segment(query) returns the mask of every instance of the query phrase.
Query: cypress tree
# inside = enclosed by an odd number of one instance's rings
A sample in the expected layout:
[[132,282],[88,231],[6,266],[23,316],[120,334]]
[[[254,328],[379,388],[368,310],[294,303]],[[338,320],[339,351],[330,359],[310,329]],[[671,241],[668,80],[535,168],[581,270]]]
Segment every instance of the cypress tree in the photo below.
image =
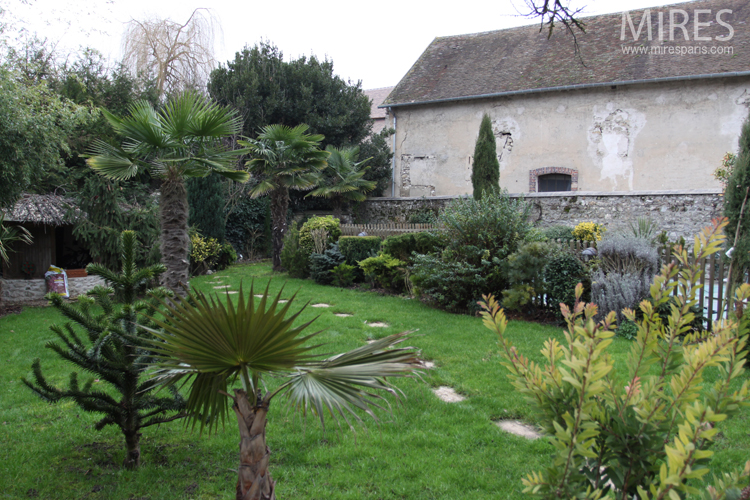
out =
[[[750,115],[743,124],[739,142],[739,150],[732,173],[728,181],[724,196],[724,215],[729,219],[726,232],[730,245],[733,242],[739,221],[743,203],[750,186]],[[734,250],[732,255],[733,265],[733,274],[735,279],[739,277],[739,273],[743,270],[750,267],[750,198],[744,212],[738,237],[734,245]]]
[[499,163],[496,151],[496,140],[492,128],[492,124],[489,116],[484,113],[480,127],[478,136],[475,147],[471,178],[473,187],[473,195],[476,200],[480,199],[485,191],[492,192],[499,190]]
[[196,226],[205,238],[212,237],[223,243],[225,237],[225,220],[224,216],[225,190],[223,179],[217,175],[209,175],[205,177],[196,177],[187,179],[189,211],[189,226]]
[[[83,411],[104,414],[94,426],[98,431],[108,425],[117,425],[121,429],[126,445],[125,468],[136,468],[140,463],[140,431],[144,428],[184,417],[185,402],[176,389],[157,398],[153,393],[157,383],[152,379],[142,380],[155,355],[147,341],[154,338],[142,326],[155,326],[151,320],[139,320],[138,316],[154,317],[159,300],[170,294],[164,287],[153,290],[146,289],[167,269],[161,264],[139,269],[135,264],[136,233],[126,230],[122,235],[122,267],[120,273],[116,273],[99,264],[88,264],[87,273],[104,278],[113,288],[98,286],[74,303],[69,303],[56,294],[47,295],[54,307],[71,321],[62,326],[56,324],[49,327],[59,338],[61,342],[49,342],[45,346],[94,377],[80,383],[76,372],[71,373],[67,388],[59,388],[50,384],[43,375],[39,358],[35,359],[32,366],[34,381],[22,380],[28,387],[43,399],[52,402],[68,399],[73,400]],[[94,386],[96,379],[100,380],[102,385]]]

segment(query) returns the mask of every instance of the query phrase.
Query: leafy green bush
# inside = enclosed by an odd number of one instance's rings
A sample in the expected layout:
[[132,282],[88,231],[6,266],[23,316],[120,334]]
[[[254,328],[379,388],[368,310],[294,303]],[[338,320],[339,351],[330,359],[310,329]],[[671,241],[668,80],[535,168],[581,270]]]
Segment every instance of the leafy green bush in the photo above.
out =
[[340,252],[346,259],[347,264],[354,265],[358,262],[378,254],[382,241],[381,237],[375,236],[341,236],[338,241]]
[[[744,377],[743,358],[748,332],[744,321],[729,320],[710,333],[688,333],[694,317],[691,309],[697,302],[700,275],[697,264],[692,264],[686,249],[675,253],[679,266],[666,268],[650,288],[652,302],[644,301],[640,306],[643,319],[638,321],[633,310],[626,311],[626,319],[639,325],[624,373],[619,373],[608,350],[614,335],[615,313],[610,311],[602,322],[596,323],[597,306],[580,302],[582,286],[577,287],[575,309],[561,308],[567,324],[564,347],[555,339],[548,340],[543,351],[546,363],[538,364],[518,352],[505,335],[507,320],[495,299],[489,296],[482,305],[484,324],[498,334],[504,363],[511,373],[514,387],[525,396],[553,444],[553,458],[545,471],[530,473],[524,481],[525,492],[544,499],[638,498],[643,500],[693,498],[700,494],[697,486],[707,469],[712,452],[709,448],[720,434],[720,424],[729,417],[735,416],[748,401],[748,382],[739,383]],[[696,252],[696,262],[720,251],[725,239],[721,231],[726,223],[705,229]],[[737,487],[736,479],[726,477],[702,498],[720,499],[741,498],[745,494]],[[659,306],[668,302],[679,288],[687,294],[677,297],[669,323],[664,323],[652,303]],[[739,301],[750,299],[750,285],[744,284],[734,292]],[[705,369],[715,372],[704,379]],[[750,469],[749,462],[743,475]]]
[[252,258],[256,256],[269,256],[271,252],[271,218],[269,197],[253,198],[245,196],[228,211],[225,232],[225,238],[246,258]]
[[557,247],[543,242],[531,242],[523,245],[506,259],[503,264],[505,274],[510,288],[503,291],[503,306],[508,309],[515,310],[521,310],[544,306],[541,299],[546,290],[546,285],[544,279],[544,271],[551,255],[557,251]]
[[229,243],[224,243],[221,247],[216,263],[216,270],[222,270],[228,268],[232,264],[237,261],[237,254],[233,246]]
[[310,254],[315,250],[314,243],[311,232],[316,229],[323,229],[328,232],[328,242],[331,244],[335,243],[341,235],[340,224],[340,220],[329,215],[322,217],[312,217],[305,222],[299,231],[299,245]]
[[582,283],[584,287],[584,299],[590,296],[591,281],[586,268],[578,258],[566,251],[561,251],[551,257],[544,270],[544,277],[546,284],[546,301],[555,311],[559,311],[561,302],[572,309],[575,301],[574,291],[577,284]]
[[300,236],[296,221],[290,227],[284,239],[284,244],[280,256],[282,265],[287,271],[291,277],[303,279],[309,276],[309,252],[302,248],[299,242]]
[[401,292],[405,287],[405,262],[384,253],[382,253],[375,257],[370,257],[359,262],[359,266],[363,270],[366,277],[374,286],[379,286],[390,290],[397,293]]
[[346,288],[350,286],[354,283],[357,267],[345,263],[341,263],[330,271],[333,276],[332,283],[334,286]]
[[488,288],[488,283],[496,281],[492,273],[501,273],[500,261],[490,262],[486,261],[478,266],[474,266],[466,262],[443,259],[439,254],[414,254],[411,278],[421,299],[428,303],[451,312],[465,313],[475,311],[477,302]]
[[408,222],[414,224],[431,224],[435,222],[437,218],[437,211],[427,208],[422,208],[410,214],[409,217]]
[[444,245],[441,236],[428,232],[419,232],[387,237],[382,244],[382,251],[406,262],[411,262],[413,252],[420,254],[427,254],[443,249]]
[[316,283],[324,285],[329,285],[333,282],[334,276],[331,271],[346,260],[339,250],[338,244],[334,244],[323,253],[312,253],[309,258],[309,263],[310,275]]
[[549,239],[554,240],[570,240],[575,239],[573,235],[573,228],[568,226],[560,225],[555,225],[542,229],[543,234]]
[[527,219],[530,208],[522,199],[512,199],[503,191],[487,193],[478,200],[471,198],[460,198],[454,201],[439,214],[439,221],[442,227],[439,234],[445,247],[442,252],[429,255],[414,255],[411,277],[421,296],[438,307],[453,311],[470,311],[476,308],[476,302],[483,293],[491,292],[498,295],[508,287],[500,263],[516,250],[532,227]]

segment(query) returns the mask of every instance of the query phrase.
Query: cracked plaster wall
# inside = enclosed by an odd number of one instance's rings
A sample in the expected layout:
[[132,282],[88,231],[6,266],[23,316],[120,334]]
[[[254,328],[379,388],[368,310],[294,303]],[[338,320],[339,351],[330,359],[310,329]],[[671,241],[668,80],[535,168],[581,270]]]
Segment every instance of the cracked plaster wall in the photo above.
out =
[[741,126],[750,108],[750,80],[746,78],[723,78],[710,80],[646,84],[553,92],[399,108],[392,109],[396,114],[396,196],[439,196],[471,193],[471,167],[473,151],[483,113],[488,113],[492,118],[501,168],[500,184],[511,192],[529,192],[529,171],[546,167],[562,167],[578,170],[578,190],[610,192],[648,190],[720,188],[712,175],[726,151],[736,151]]

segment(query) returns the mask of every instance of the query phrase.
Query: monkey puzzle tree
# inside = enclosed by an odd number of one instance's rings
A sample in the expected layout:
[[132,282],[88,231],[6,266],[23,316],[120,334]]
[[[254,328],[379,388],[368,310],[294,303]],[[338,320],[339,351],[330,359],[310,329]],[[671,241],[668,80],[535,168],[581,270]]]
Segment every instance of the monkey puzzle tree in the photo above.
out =
[[[43,375],[39,358],[33,361],[34,382],[22,379],[28,387],[43,399],[52,402],[68,399],[74,401],[83,411],[103,414],[102,419],[94,425],[98,431],[108,425],[118,425],[125,439],[126,449],[124,464],[125,468],[137,468],[140,463],[140,438],[142,429],[182,417],[185,400],[174,390],[170,397],[158,397],[153,394],[156,384],[151,380],[143,380],[153,353],[146,342],[150,336],[137,321],[141,312],[153,317],[158,305],[156,298],[169,295],[166,289],[148,290],[149,284],[166,269],[160,264],[139,269],[135,264],[137,239],[134,231],[124,231],[122,235],[122,268],[118,274],[99,264],[88,264],[87,273],[105,278],[112,288],[98,286],[74,303],[69,303],[57,295],[51,295],[52,304],[70,321],[62,326],[55,324],[50,327],[62,343],[50,342],[45,346],[55,351],[59,356],[98,378],[102,385],[95,385],[94,376],[81,385],[76,372],[71,373],[67,389],[52,386]],[[151,299],[141,299],[146,293]]]
[[[225,304],[196,290],[185,297],[164,301],[166,320],[154,322],[163,330],[150,330],[158,340],[152,342],[153,349],[158,352],[155,379],[168,386],[189,384],[187,407],[192,422],[210,430],[224,423],[228,410],[228,401],[237,419],[240,437],[240,462],[236,492],[237,500],[275,500],[275,484],[269,472],[270,451],[266,443],[266,421],[271,399],[283,394],[294,409],[316,413],[322,422],[326,411],[335,419],[338,413],[348,423],[349,415],[360,421],[357,409],[376,417],[372,408],[382,408],[378,401],[384,398],[375,392],[382,391],[399,396],[386,378],[408,376],[419,367],[418,351],[411,347],[391,348],[405,340],[408,333],[395,334],[342,354],[322,359],[311,353],[317,346],[308,342],[318,333],[303,333],[312,321],[294,325],[304,308],[287,317],[294,298],[280,305],[281,292],[269,301],[267,288],[261,299],[256,300],[252,287],[247,299],[241,289],[237,305],[228,299]],[[274,376],[282,378],[281,384],[268,390],[262,379]],[[229,388],[238,378],[242,388]]]
[[234,181],[246,182],[250,176],[247,172],[234,170],[236,157],[244,151],[229,149],[221,139],[240,133],[241,122],[233,111],[219,105],[196,93],[189,92],[169,100],[158,113],[150,104],[140,101],[130,107],[130,114],[122,118],[102,110],[112,127],[125,138],[121,146],[114,146],[100,140],[95,141],[91,150],[93,155],[86,161],[92,169],[107,177],[120,180],[135,177],[142,168],[161,180],[160,199],[161,249],[162,260],[167,269],[163,282],[169,288],[177,290],[180,282],[186,283],[189,269],[188,200],[185,179],[189,177],[203,177],[215,173]]
[[287,212],[289,204],[289,189],[308,190],[314,188],[318,179],[317,173],[326,166],[326,159],[329,153],[318,148],[323,139],[322,135],[307,134],[308,126],[303,124],[293,128],[283,125],[271,125],[264,127],[256,140],[238,141],[243,146],[247,147],[252,158],[246,164],[250,173],[258,179],[258,183],[250,190],[251,196],[257,197],[270,193],[271,203],[273,246],[273,269],[278,272],[282,269],[280,256],[287,227]]

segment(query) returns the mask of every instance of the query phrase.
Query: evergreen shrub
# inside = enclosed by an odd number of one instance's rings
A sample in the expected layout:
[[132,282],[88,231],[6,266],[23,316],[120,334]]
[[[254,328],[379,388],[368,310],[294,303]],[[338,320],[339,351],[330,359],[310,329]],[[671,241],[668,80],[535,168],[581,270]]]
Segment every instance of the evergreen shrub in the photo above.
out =
[[282,265],[287,271],[290,277],[303,279],[309,277],[309,259],[310,253],[301,247],[299,240],[299,230],[295,221],[290,227],[284,238],[284,244],[280,256]]
[[370,257],[358,263],[364,273],[366,278],[375,286],[379,286],[397,293],[403,291],[405,287],[406,269],[406,263],[385,253],[382,253],[375,257]]
[[523,199],[511,199],[505,190],[483,195],[482,199],[466,198],[456,199],[439,214],[441,229],[438,234],[444,247],[442,251],[429,254],[412,256],[411,278],[421,297],[437,307],[456,312],[472,311],[476,309],[476,303],[488,290],[497,295],[509,287],[500,263],[516,250],[532,227],[528,220],[530,207]]
[[242,253],[244,258],[252,258],[256,256],[270,256],[272,242],[270,205],[268,197],[254,198],[244,195],[237,204],[230,208],[226,216],[225,237],[238,252]]
[[350,286],[355,282],[357,267],[343,262],[330,271],[333,276],[332,285],[345,288]]
[[573,236],[576,240],[591,242],[600,241],[607,229],[601,224],[590,222],[580,222],[573,230]]
[[310,276],[317,284],[328,285],[332,284],[335,276],[332,272],[336,267],[345,262],[345,258],[339,250],[338,244],[334,244],[323,253],[312,253],[309,258],[309,262]]
[[341,253],[346,259],[346,263],[350,265],[356,265],[356,263],[369,257],[377,255],[380,249],[383,239],[377,236],[341,236],[338,241],[339,248]]
[[301,248],[307,251],[308,255],[315,251],[314,241],[311,232],[316,229],[322,229],[328,232],[328,240],[329,244],[336,243],[341,235],[340,220],[329,215],[322,217],[312,217],[304,222],[299,231],[299,243]]
[[428,254],[442,249],[444,246],[443,240],[439,235],[428,232],[419,232],[387,237],[383,242],[382,247],[383,252],[391,255],[399,259],[407,262],[411,262],[413,253],[422,254]]
[[546,283],[546,302],[558,313],[560,309],[560,304],[564,304],[570,308],[574,306],[575,298],[574,290],[577,284],[582,282],[585,301],[590,295],[591,282],[588,271],[581,261],[568,251],[561,251],[551,256],[544,270],[544,279]]
[[496,149],[496,138],[493,131],[490,117],[484,113],[475,145],[473,158],[471,179],[473,188],[473,197],[478,200],[486,194],[494,193],[499,190],[500,167]]
[[511,310],[525,310],[544,306],[541,302],[535,302],[544,295],[547,287],[544,278],[544,272],[550,257],[557,250],[556,246],[541,242],[530,242],[524,244],[503,262],[505,276],[510,287],[502,292],[504,307]]
[[542,229],[542,233],[546,236],[547,239],[554,240],[570,240],[575,239],[573,232],[573,228],[568,226],[560,225],[555,225]]

